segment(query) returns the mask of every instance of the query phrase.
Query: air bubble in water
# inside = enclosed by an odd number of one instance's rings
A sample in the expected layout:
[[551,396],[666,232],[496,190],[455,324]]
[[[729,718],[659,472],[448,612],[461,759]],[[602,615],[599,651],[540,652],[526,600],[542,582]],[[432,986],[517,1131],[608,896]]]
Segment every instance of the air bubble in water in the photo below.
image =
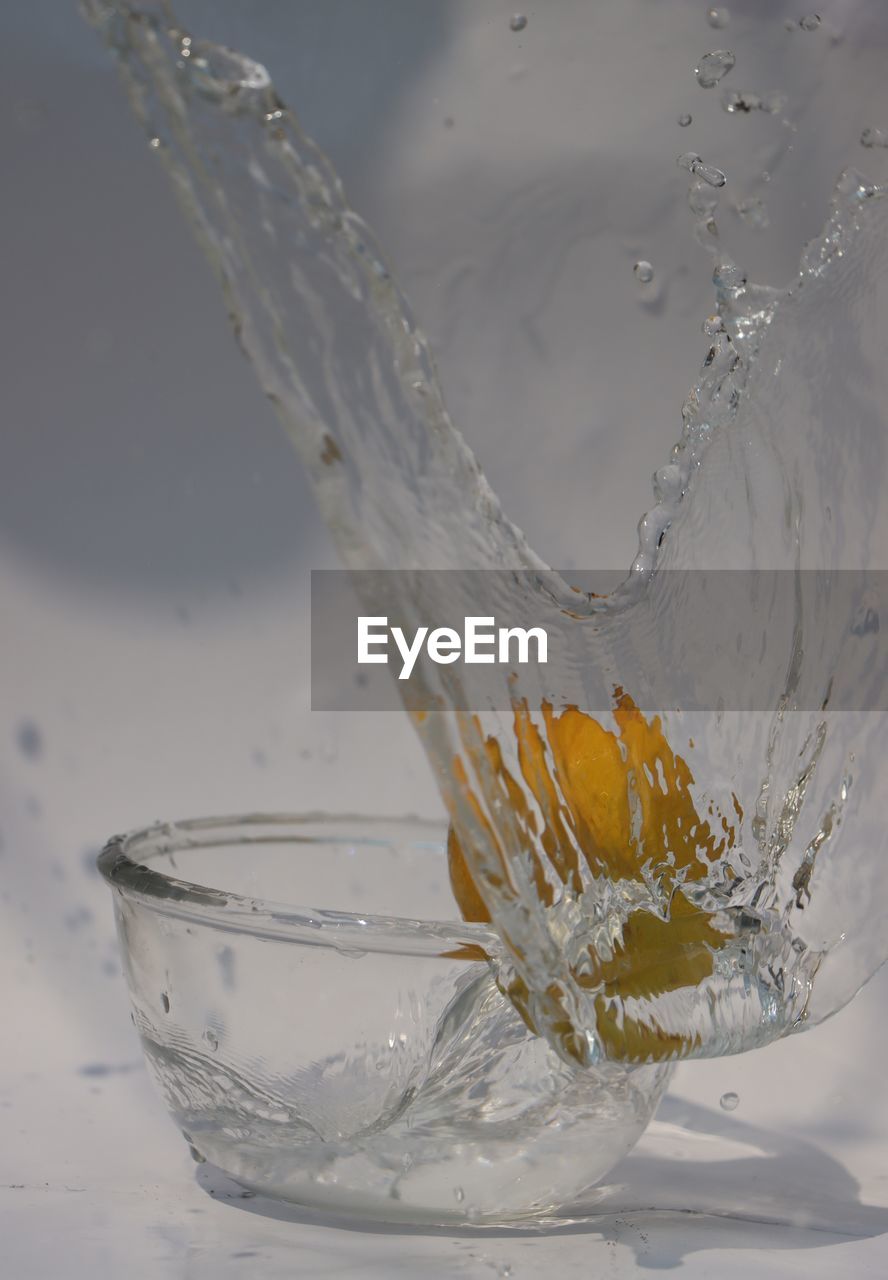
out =
[[730,1091],[723,1094],[720,1099],[720,1105],[723,1110],[730,1112],[735,1111],[739,1103],[739,1096],[736,1092]]
[[692,122],[692,117],[690,113],[683,113],[678,118],[678,124],[682,127],[688,127]]
[[710,88],[716,86],[735,65],[735,55],[729,50],[715,50],[704,55],[696,69],[696,76],[698,84],[704,88]]
[[514,32],[522,32],[527,26],[528,21],[526,16],[522,14],[514,14],[510,21],[510,29]]
[[724,29],[729,24],[730,18],[729,11],[723,7],[713,7],[708,10],[707,17],[710,26],[716,29]]
[[810,14],[802,17],[799,21],[799,27],[803,30],[809,32],[817,31],[821,24],[821,19],[819,15],[815,14]]
[[881,147],[888,148],[888,132],[877,128],[869,127],[863,130],[860,137],[861,145],[867,148],[872,148]]
[[651,263],[645,260],[639,260],[634,264],[633,271],[638,281],[643,284],[648,284],[653,280],[654,274],[654,270]]

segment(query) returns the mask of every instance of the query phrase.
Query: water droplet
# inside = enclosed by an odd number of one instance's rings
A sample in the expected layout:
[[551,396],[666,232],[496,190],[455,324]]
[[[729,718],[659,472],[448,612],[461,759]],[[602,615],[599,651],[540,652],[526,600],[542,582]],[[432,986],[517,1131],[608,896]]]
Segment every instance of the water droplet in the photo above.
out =
[[739,1096],[736,1092],[730,1091],[723,1094],[720,1099],[720,1105],[723,1110],[730,1112],[735,1111],[739,1103]]
[[730,19],[729,11],[723,7],[713,7],[708,10],[707,17],[710,26],[716,29],[723,29],[728,26]]
[[678,124],[682,127],[688,127],[692,122],[692,117],[690,113],[683,113],[678,118]]
[[455,1199],[457,1203],[461,1203],[464,1201],[465,1195],[463,1188],[460,1186],[456,1186],[453,1193]]
[[687,152],[678,156],[676,162],[679,167],[687,169],[692,175],[713,187],[723,187],[726,182],[726,175],[719,169],[704,162],[698,154],[691,152]]
[[726,176],[723,171],[714,166],[709,165],[702,162],[698,162],[693,171],[694,175],[706,183],[713,187],[720,188],[726,184]]
[[888,148],[888,132],[877,128],[869,127],[863,130],[860,137],[861,145],[867,148],[883,147]]
[[654,275],[654,271],[651,263],[645,260],[639,260],[634,265],[633,270],[636,277],[641,284],[649,284],[653,279]]
[[812,32],[817,30],[821,24],[821,17],[817,14],[810,14],[802,17],[799,21],[799,27],[806,32]]
[[710,88],[716,86],[735,65],[735,55],[729,50],[715,50],[704,55],[696,69],[696,76],[698,84],[704,88]]
[[170,1013],[170,1000],[168,994],[165,992],[161,992],[161,1003],[164,1013]]
[[527,26],[528,20],[526,16],[522,14],[516,14],[512,16],[509,26],[512,32],[522,32]]

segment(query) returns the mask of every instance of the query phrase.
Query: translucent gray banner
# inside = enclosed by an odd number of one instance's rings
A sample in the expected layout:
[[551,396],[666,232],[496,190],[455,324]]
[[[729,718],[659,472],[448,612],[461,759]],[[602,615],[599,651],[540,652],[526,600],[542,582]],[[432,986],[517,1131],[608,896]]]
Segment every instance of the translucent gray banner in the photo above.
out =
[[313,709],[387,711],[407,705],[414,711],[507,709],[517,698],[600,711],[612,706],[615,689],[623,689],[644,710],[772,710],[782,703],[789,709],[888,710],[886,637],[880,626],[888,592],[888,573],[880,571],[663,570],[645,583],[626,588],[623,574],[609,572],[451,571],[322,571],[312,572],[312,705]]

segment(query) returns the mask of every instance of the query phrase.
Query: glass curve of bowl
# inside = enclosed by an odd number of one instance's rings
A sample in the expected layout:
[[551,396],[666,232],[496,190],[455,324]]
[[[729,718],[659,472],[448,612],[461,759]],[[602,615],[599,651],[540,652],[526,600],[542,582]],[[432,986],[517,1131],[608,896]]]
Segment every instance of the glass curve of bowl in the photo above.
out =
[[444,824],[418,820],[316,815],[251,815],[161,824],[108,841],[98,867],[113,891],[116,920],[133,1013],[151,1076],[196,1159],[211,1161],[246,1188],[328,1213],[392,1222],[506,1224],[559,1215],[595,1187],[634,1144],[651,1118],[672,1072],[669,1065],[570,1067],[526,1027],[496,985],[500,941],[489,927],[460,921],[448,882]]

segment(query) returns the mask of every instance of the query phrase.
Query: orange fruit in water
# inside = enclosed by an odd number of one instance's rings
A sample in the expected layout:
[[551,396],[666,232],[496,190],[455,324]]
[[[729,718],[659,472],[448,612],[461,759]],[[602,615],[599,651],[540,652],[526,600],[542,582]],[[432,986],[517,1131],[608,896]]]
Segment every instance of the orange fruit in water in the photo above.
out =
[[[713,973],[715,957],[730,935],[723,920],[691,903],[683,889],[701,880],[735,844],[736,826],[711,805],[706,819],[699,816],[691,789],[694,780],[687,763],[670,749],[658,716],[647,720],[628,694],[615,690],[614,731],[571,705],[557,715],[549,703],[542,703],[542,729],[533,721],[524,702],[515,706],[514,727],[522,786],[505,764],[500,743],[490,736],[483,742],[487,771],[528,837],[523,853],[529,856],[536,894],[545,910],[565,891],[582,899],[585,875],[657,886],[662,911],[636,907],[616,930],[611,945],[598,951],[589,946],[581,971],[571,970],[576,984],[593,995],[597,1038],[607,1057],[629,1061],[661,1060],[686,1054],[699,1044],[699,1033],[664,1028],[651,1007],[660,997],[698,984]],[[490,922],[491,913],[453,827],[448,838],[449,875],[455,897],[465,920]],[[585,1038],[556,1012],[564,1007],[557,992],[550,989],[563,1049],[571,1056],[583,1058]],[[507,992],[534,1032],[528,989],[519,976]],[[490,827],[478,803],[472,804],[479,821]],[[743,819],[740,804],[733,796],[734,820]],[[633,1011],[633,1001],[645,1002],[646,1012]]]

